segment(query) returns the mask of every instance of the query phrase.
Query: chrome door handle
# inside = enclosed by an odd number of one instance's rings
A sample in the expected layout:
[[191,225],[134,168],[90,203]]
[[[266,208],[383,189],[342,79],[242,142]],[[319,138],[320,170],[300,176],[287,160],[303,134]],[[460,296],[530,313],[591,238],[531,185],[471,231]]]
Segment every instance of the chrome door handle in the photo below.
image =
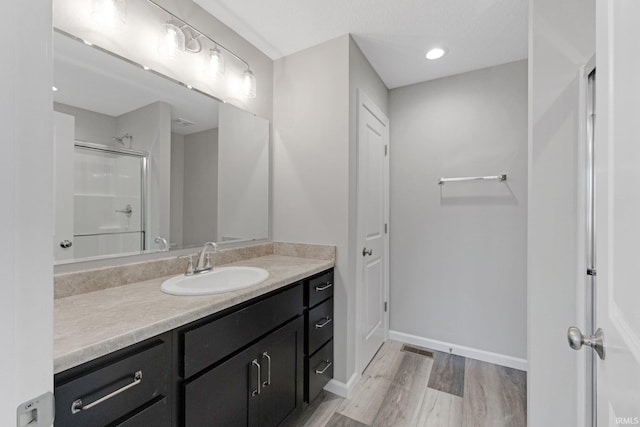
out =
[[265,351],[262,355],[265,359],[266,357],[268,362],[267,369],[267,381],[266,381],[262,383],[262,387],[265,388],[271,384],[271,358],[268,353],[268,352]]
[[327,316],[323,318],[325,319],[325,321],[321,323],[316,323],[315,326],[316,329],[324,328],[326,326],[330,323],[332,322],[332,321],[331,317]]
[[83,402],[83,398],[79,398],[72,403],[71,409],[71,413],[74,414],[78,413],[82,411],[91,409],[93,407],[98,405],[135,386],[136,386],[142,382],[142,371],[137,371],[134,375],[133,382],[130,383],[121,388],[110,393],[90,403],[85,405]]
[[322,361],[327,364],[326,365],[323,369],[317,369],[316,367],[315,374],[317,375],[321,375],[325,373],[328,368],[332,366],[332,362],[328,360],[324,360],[326,361]]
[[323,286],[319,285],[315,286],[315,291],[320,292],[328,289],[332,287],[333,285],[332,283],[328,282]]
[[114,211],[117,213],[122,213],[126,215],[127,217],[131,217],[131,216],[133,212],[132,206],[129,204],[127,204],[124,209]]
[[367,255],[371,256],[373,252],[372,253],[372,249],[368,249],[368,251],[366,247],[364,249],[363,247],[362,253],[363,257]]
[[60,247],[66,249],[71,247],[72,245],[72,241],[65,239],[60,242]]
[[251,363],[252,366],[256,366],[257,368],[257,389],[252,391],[251,396],[261,395],[261,366],[255,358]]
[[567,335],[569,344],[572,349],[579,350],[584,345],[591,347],[598,355],[601,360],[605,360],[604,334],[601,328],[597,329],[594,335],[590,336],[584,336],[578,327],[569,327]]

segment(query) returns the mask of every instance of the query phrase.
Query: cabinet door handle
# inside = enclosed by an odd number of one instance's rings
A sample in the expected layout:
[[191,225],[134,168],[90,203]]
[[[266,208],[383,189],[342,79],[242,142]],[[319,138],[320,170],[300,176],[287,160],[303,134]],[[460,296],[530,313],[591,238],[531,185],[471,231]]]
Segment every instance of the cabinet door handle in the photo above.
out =
[[265,351],[262,356],[267,359],[268,363],[267,368],[267,381],[263,382],[262,384],[263,388],[265,388],[271,384],[271,358],[268,353],[268,352]]
[[320,285],[315,286],[315,291],[319,292],[324,291],[332,287],[333,285],[332,283],[328,282],[326,284],[322,286]]
[[315,324],[315,328],[318,329],[323,328],[332,322],[332,321],[331,317],[327,316],[323,318],[325,319],[325,321],[321,323],[317,323]]
[[327,370],[328,368],[332,366],[332,362],[328,360],[326,360],[322,362],[326,364],[324,368],[322,369],[317,369],[316,367],[315,373],[316,375],[320,375],[324,374]]
[[251,363],[251,365],[256,367],[257,369],[257,389],[256,389],[252,391],[251,396],[253,396],[260,395],[261,391],[261,366],[255,358]]
[[90,403],[85,405],[83,402],[83,398],[79,398],[72,403],[71,410],[72,414],[75,414],[85,410],[89,410],[93,407],[98,405],[135,386],[136,386],[142,382],[142,371],[137,371],[134,375],[133,382],[130,383]]

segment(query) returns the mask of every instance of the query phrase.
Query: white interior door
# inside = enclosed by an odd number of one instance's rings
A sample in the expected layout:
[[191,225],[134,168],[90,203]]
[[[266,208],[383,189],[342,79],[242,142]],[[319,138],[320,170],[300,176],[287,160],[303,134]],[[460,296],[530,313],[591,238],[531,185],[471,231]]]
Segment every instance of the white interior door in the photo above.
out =
[[358,334],[357,351],[358,367],[360,374],[371,360],[386,338],[388,327],[386,312],[386,304],[388,292],[388,236],[385,229],[388,216],[388,144],[389,138],[388,119],[379,109],[360,89],[358,93],[357,180],[357,215],[358,243],[356,256],[358,260],[357,269],[358,297],[357,301],[358,323],[357,328]]
[[640,3],[636,0],[605,0],[598,2],[597,19],[597,64],[598,80],[596,96],[596,159],[597,273],[597,324],[604,331],[605,360],[598,360],[597,375],[598,426],[634,425],[640,423],[640,273],[638,269],[640,236],[640,134],[638,130],[638,118],[640,114],[640,56],[638,48],[640,37]]

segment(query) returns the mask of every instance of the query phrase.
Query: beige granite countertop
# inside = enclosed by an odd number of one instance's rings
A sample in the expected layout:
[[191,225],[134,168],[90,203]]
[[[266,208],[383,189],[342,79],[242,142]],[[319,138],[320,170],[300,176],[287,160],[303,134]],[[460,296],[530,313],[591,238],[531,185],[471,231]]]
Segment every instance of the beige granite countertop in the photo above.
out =
[[265,282],[250,288],[223,294],[203,296],[174,296],[163,293],[160,289],[161,284],[167,277],[66,297],[55,300],[54,313],[54,372],[58,373],[136,343],[264,294],[334,266],[334,261],[276,255],[268,255],[230,264],[260,267],[269,271],[269,277]]

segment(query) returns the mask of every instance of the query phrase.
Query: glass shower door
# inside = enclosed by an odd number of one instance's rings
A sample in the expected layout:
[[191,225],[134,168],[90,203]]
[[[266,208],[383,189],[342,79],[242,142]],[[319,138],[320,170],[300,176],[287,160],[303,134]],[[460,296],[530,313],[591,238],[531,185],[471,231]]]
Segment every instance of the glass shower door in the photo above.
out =
[[74,152],[74,233],[75,258],[82,258],[125,253],[138,253],[145,249],[145,180],[146,158],[143,154],[133,154],[105,148],[92,148],[76,145]]

